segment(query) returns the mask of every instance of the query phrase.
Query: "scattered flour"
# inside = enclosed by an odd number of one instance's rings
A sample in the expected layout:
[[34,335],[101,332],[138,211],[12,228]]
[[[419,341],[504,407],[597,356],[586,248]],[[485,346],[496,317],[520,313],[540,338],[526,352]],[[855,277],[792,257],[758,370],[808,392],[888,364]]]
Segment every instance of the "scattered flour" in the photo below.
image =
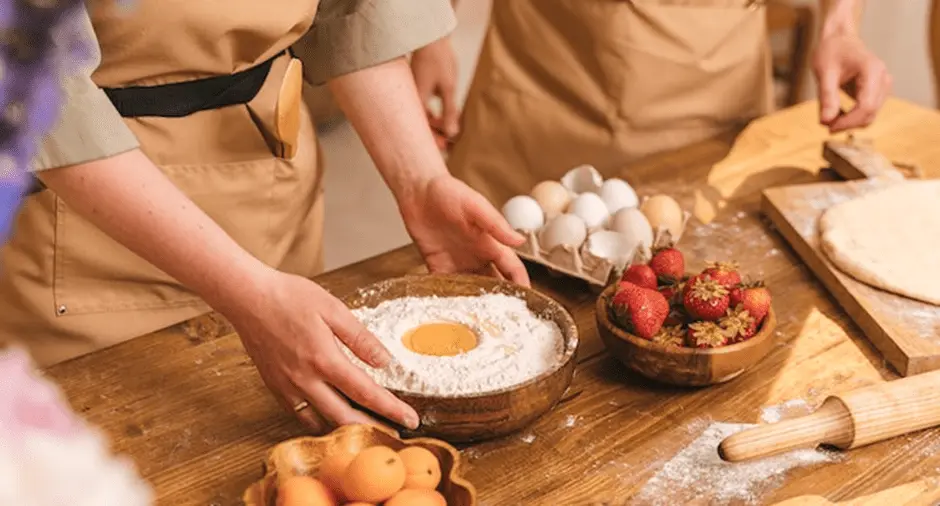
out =
[[643,488],[633,500],[632,504],[648,506],[671,506],[704,499],[712,506],[734,504],[755,505],[760,504],[763,495],[782,485],[787,471],[797,467],[837,461],[835,454],[814,450],[800,450],[777,456],[734,464],[722,461],[717,453],[717,447],[723,439],[737,432],[755,426],[748,424],[714,423],[707,428],[702,435],[669,461]]
[[572,415],[568,415],[565,419],[563,426],[566,428],[571,428],[575,426],[577,422],[577,417],[576,417]]
[[810,414],[812,410],[808,403],[802,399],[792,399],[780,404],[766,407],[762,410],[760,420],[764,423],[776,423],[786,419]]
[[[485,294],[478,296],[454,297],[405,297],[386,301],[373,308],[360,308],[352,311],[363,323],[388,348],[394,359],[392,364],[382,369],[374,369],[365,364],[344,347],[344,352],[379,384],[387,388],[411,393],[449,396],[485,393],[517,385],[556,368],[564,357],[565,345],[561,330],[554,322],[540,318],[530,310],[523,299],[502,294]],[[442,357],[419,354],[407,349],[401,338],[410,330],[421,325],[436,322],[450,322],[464,324],[477,333],[478,347],[456,356]]]

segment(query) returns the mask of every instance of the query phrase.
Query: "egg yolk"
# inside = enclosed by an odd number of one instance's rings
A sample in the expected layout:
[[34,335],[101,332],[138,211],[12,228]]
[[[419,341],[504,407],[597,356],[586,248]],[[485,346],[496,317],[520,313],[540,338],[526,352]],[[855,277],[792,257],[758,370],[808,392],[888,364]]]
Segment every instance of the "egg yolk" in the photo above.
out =
[[410,350],[419,354],[435,356],[454,356],[470,351],[478,345],[478,339],[476,333],[466,325],[452,322],[438,322],[421,325],[407,332],[402,339],[403,344]]

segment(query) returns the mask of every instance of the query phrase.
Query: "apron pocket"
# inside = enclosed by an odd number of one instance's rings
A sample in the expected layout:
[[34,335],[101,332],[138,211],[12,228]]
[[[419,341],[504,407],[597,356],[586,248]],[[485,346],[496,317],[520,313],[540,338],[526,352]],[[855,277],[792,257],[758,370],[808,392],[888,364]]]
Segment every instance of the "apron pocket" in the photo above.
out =
[[744,122],[771,111],[770,62],[764,9],[750,7],[750,1],[692,0],[627,0],[628,10],[620,17],[621,25],[617,34],[613,34],[623,59],[623,82],[620,88],[620,109],[622,118],[635,129],[673,128],[684,129],[708,128]]
[[[116,311],[163,309],[202,304],[201,299],[172,278],[113,240],[69,208],[57,197],[55,219],[55,277],[53,290],[56,310],[59,315],[89,314]],[[244,248],[263,261],[271,261],[274,240],[270,229],[272,194],[275,183],[275,158],[254,161],[204,165],[174,165],[161,168],[165,174],[192,200]]]

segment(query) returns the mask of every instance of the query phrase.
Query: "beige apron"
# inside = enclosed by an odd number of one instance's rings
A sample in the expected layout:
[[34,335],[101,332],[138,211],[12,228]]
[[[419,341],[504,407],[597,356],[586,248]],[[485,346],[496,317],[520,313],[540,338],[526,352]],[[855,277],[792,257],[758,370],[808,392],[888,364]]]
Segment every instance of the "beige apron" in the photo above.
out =
[[[300,119],[298,150],[290,160],[274,156],[285,148],[276,135],[275,111],[290,56],[278,57],[261,91],[250,104],[199,112],[183,118],[144,117],[125,120],[140,142],[143,150],[181,190],[252,254],[271,266],[309,277],[320,271],[323,200],[317,163],[319,155],[307,108],[299,105],[299,86],[295,86]],[[197,296],[90,225],[47,189],[28,198],[11,242],[0,252],[0,265],[4,266],[0,287],[0,343],[18,341],[29,347],[41,364],[47,365],[173,325],[209,310]],[[93,77],[99,86],[154,85],[241,71],[282,52],[308,30],[316,14],[317,0],[294,1],[204,0],[193,1],[137,0],[126,15],[114,10],[114,1],[89,2],[89,10],[102,50],[102,63]]]
[[772,110],[771,64],[763,6],[753,0],[507,0],[494,2],[489,27],[463,115],[462,132],[451,153],[448,163],[453,173],[499,205],[516,194],[526,193],[541,180],[556,179],[573,166],[589,162],[608,177],[619,172],[629,162],[650,154],[683,146],[737,127]]

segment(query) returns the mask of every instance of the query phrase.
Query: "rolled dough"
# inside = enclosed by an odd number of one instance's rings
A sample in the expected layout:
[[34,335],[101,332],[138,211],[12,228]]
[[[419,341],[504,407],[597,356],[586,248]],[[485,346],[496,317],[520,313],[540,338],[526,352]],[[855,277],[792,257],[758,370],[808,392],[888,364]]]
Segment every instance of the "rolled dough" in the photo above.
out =
[[940,181],[901,182],[834,206],[825,212],[820,219],[820,237],[823,251],[838,268],[859,281],[884,290],[936,305],[940,305]]

